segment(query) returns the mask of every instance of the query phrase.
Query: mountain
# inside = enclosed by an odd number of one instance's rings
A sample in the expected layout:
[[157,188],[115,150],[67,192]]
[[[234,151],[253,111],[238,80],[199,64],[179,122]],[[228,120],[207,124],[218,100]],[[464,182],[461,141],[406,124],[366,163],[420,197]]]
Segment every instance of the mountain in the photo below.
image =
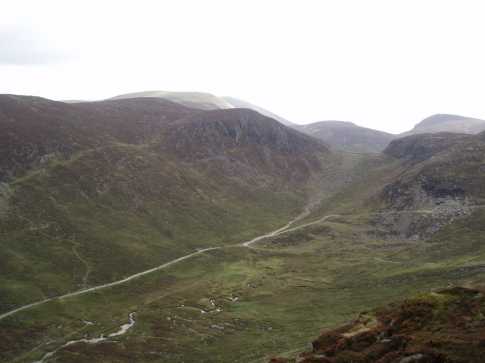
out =
[[94,284],[111,281],[156,265],[208,244],[223,244],[265,229],[292,214],[304,204],[312,181],[322,173],[322,161],[331,154],[325,145],[254,111],[242,109],[203,111],[191,109],[159,98],[120,99],[89,103],[69,104],[38,98],[5,95],[0,97],[0,166],[2,182],[0,192],[0,229],[2,233],[2,255],[0,259],[0,305],[3,309],[47,296],[56,295]]
[[411,134],[427,133],[448,132],[472,134],[476,134],[485,130],[485,120],[448,114],[436,114],[425,119],[419,123],[411,130],[401,135],[404,136]]
[[285,125],[294,127],[296,125],[290,121],[282,117],[277,115],[272,112],[251,103],[232,97],[221,97],[233,106],[237,108],[245,108],[254,110],[266,116],[276,120]]
[[78,152],[99,147],[116,142],[135,144],[142,144],[159,132],[168,123],[198,111],[161,99],[135,99],[68,104],[35,97],[8,95],[0,95],[0,182],[4,182],[23,175],[28,171],[45,164],[51,159],[68,159]]
[[382,151],[386,154],[396,158],[414,163],[420,162],[429,159],[440,152],[471,139],[469,135],[456,133],[448,133],[442,132],[440,133],[429,133],[413,135],[394,140]]
[[312,350],[301,354],[297,359],[273,358],[269,363],[326,363],[349,362],[380,362],[421,363],[460,362],[478,363],[483,361],[483,338],[485,334],[485,322],[481,317],[481,312],[485,307],[484,290],[479,290],[455,287],[441,290],[410,299],[368,312],[360,314],[358,318],[338,328],[325,331],[312,343]]
[[298,126],[297,129],[307,134],[317,138],[323,141],[335,149],[353,152],[381,152],[395,137],[395,135],[371,129],[358,126],[351,122],[333,121],[323,121],[306,125]]
[[113,97],[114,100],[125,99],[146,97],[155,98],[161,98],[181,104],[188,107],[205,110],[234,108],[231,104],[222,98],[213,95],[208,93],[198,92],[184,92],[162,91],[143,91],[145,92],[140,92],[124,94]]
[[[371,362],[377,357],[386,362],[447,357],[448,361],[473,361],[482,349],[482,286],[485,275],[485,189],[485,131],[477,135],[442,133],[412,135],[391,141],[382,153],[347,152],[329,148],[325,143],[253,110],[239,108],[202,110],[155,97],[146,97],[70,104],[33,97],[2,95],[0,99],[0,320],[0,362],[116,362],[224,362],[239,363],[266,361],[272,356],[293,357],[324,328],[327,332],[302,359]],[[403,298],[405,303],[379,309]],[[464,289],[441,289],[451,286],[468,286]]]
[[[121,99],[145,97],[163,98],[183,105],[189,107],[205,110],[225,109],[234,108],[247,108],[258,112],[263,115],[276,120],[287,126],[295,125],[287,120],[263,108],[242,100],[232,97],[219,97],[208,93],[198,92],[183,92],[161,91],[146,91],[144,92],[140,92],[125,94],[113,97],[112,99]],[[77,102],[79,101],[64,101],[70,103]]]
[[[465,203],[480,204],[485,196],[485,191],[482,186],[485,181],[484,169],[485,161],[485,143],[481,135],[476,136],[445,133],[439,134],[424,134],[411,136],[393,141],[383,153],[396,157],[407,166],[405,171],[396,182],[395,186],[389,185],[386,191],[392,203],[404,208],[410,203],[414,205],[420,197],[426,195],[434,198],[436,204],[441,204],[448,199]],[[399,188],[398,194],[392,191]],[[405,201],[408,196],[413,200]]]
[[[485,203],[485,192],[483,188],[485,181],[485,142],[481,136],[447,133],[419,134],[392,141],[384,153],[399,160],[401,166],[399,175],[384,187],[378,198],[382,200],[386,208],[401,212],[396,214],[384,214],[379,217],[379,223],[385,225],[392,226],[394,233],[402,234],[414,238],[429,236],[455,220],[470,217]],[[406,211],[422,211],[422,213],[401,213]]]

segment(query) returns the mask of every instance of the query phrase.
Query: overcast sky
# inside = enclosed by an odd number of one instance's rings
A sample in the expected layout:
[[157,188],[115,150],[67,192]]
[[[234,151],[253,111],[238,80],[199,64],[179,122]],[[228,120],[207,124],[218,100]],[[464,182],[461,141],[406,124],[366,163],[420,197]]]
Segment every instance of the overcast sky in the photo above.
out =
[[435,113],[452,113],[485,118],[485,7],[482,1],[454,0],[365,0],[298,0],[235,0],[87,1],[16,0],[3,2],[0,14],[0,93],[30,94],[55,99],[101,99],[123,93],[148,90],[202,91],[244,99],[268,109],[296,123],[305,123],[322,120],[347,120],[365,126],[392,132],[400,132],[408,129],[425,117]]

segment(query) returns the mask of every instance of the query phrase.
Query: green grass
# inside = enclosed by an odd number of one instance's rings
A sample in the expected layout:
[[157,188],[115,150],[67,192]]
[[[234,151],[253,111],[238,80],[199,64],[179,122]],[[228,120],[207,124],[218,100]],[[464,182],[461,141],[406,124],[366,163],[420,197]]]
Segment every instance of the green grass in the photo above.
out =
[[[381,241],[366,237],[366,232],[370,227],[360,218],[350,218],[298,231],[300,237],[280,249],[279,244],[287,241],[280,237],[260,245],[266,249],[252,250],[232,247],[198,256],[166,270],[149,275],[125,285],[63,301],[50,303],[30,311],[23,312],[0,323],[0,337],[16,336],[15,344],[2,354],[5,360],[20,357],[20,361],[30,361],[59,346],[69,334],[97,336],[102,332],[111,332],[126,321],[129,313],[136,310],[136,325],[126,336],[120,337],[119,342],[87,346],[80,344],[58,352],[56,356],[59,362],[93,361],[114,362],[148,361],[161,362],[260,362],[272,355],[304,348],[325,327],[329,328],[355,317],[358,313],[386,303],[441,287],[449,283],[460,284],[483,278],[483,272],[477,271],[455,274],[457,266],[469,257],[466,253],[456,260],[455,267],[448,263],[455,257],[451,252],[445,260],[423,252],[436,247],[431,244],[404,244],[399,241]],[[94,326],[84,327],[82,319],[97,322]],[[213,300],[222,311],[216,313],[209,300]],[[214,311],[206,314],[200,313],[201,309]],[[472,236],[466,245],[475,243]],[[237,302],[230,301],[234,296],[239,298]],[[39,348],[26,354],[33,347]],[[460,228],[453,225],[450,229]]]
[[[315,178],[305,191],[291,192],[284,188],[252,189],[238,181],[224,179],[216,180],[203,169],[184,169],[143,149],[119,145],[115,148],[86,154],[74,160],[54,165],[48,171],[17,181],[10,202],[14,218],[2,221],[4,252],[0,258],[0,293],[3,310],[20,303],[77,289],[90,266],[88,284],[106,282],[140,271],[205,246],[228,246],[281,226],[301,209],[308,191],[318,191],[323,201],[317,210],[300,223],[336,213],[343,216],[267,240],[251,248],[229,247],[204,254],[125,284],[74,298],[51,302],[0,321],[0,357],[1,361],[30,362],[59,347],[67,340],[110,333],[126,322],[129,313],[136,311],[136,326],[116,342],[93,345],[78,344],[56,352],[56,362],[264,362],[269,357],[306,349],[309,342],[324,328],[330,328],[356,317],[359,312],[451,284],[473,284],[484,278],[485,249],[482,242],[485,214],[479,211],[464,221],[457,221],[443,229],[427,242],[378,238],[371,214],[379,204],[375,194],[402,169],[395,161],[375,155],[335,154],[326,159],[320,178]],[[82,320],[94,321],[95,325],[86,326]],[[83,259],[76,257],[73,247]]]
[[213,178],[206,170],[181,166],[142,147],[117,144],[109,147],[84,152],[70,160],[53,162],[47,169],[24,177],[11,184],[12,192],[8,200],[8,212],[0,221],[0,240],[2,244],[2,255],[0,259],[0,311],[6,311],[14,307],[50,296],[55,296],[84,287],[85,279],[89,286],[119,279],[158,265],[203,247],[223,245],[241,241],[280,226],[297,213],[305,202],[305,190],[290,191],[268,183],[268,187],[255,188],[227,178]]

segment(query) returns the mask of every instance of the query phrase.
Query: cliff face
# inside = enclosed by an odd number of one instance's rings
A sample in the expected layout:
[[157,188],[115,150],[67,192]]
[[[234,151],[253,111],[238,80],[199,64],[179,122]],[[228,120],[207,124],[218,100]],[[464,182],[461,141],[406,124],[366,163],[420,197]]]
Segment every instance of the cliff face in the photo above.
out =
[[317,140],[285,126],[274,120],[249,109],[231,109],[210,111],[190,116],[174,123],[168,127],[162,135],[160,142],[153,148],[162,153],[172,155],[185,162],[193,164],[197,167],[213,168],[213,172],[217,174],[223,171],[228,175],[237,176],[241,181],[254,179],[266,175],[277,175],[283,179],[301,182],[307,179],[312,172],[321,168],[319,156],[330,153],[327,146]]
[[481,136],[464,135],[447,133],[415,135],[393,141],[384,153],[397,159],[400,163],[402,170],[398,177],[393,180],[384,187],[378,198],[389,213],[383,213],[376,218],[380,224],[389,226],[393,233],[410,238],[426,237],[454,220],[471,214],[474,209],[483,205],[485,194],[485,143]]
[[370,313],[363,313],[356,320],[336,329],[325,332],[312,343],[313,350],[301,354],[298,358],[272,358],[270,363],[365,363],[369,362],[386,363],[465,363],[482,362],[485,351],[485,320],[483,313],[485,306],[484,291],[456,287],[431,293],[382,308]]
[[404,160],[410,163],[417,163],[428,159],[440,152],[448,149],[471,138],[470,135],[449,133],[438,133],[434,134],[425,134],[413,135],[394,140],[384,149],[383,153],[393,157]]

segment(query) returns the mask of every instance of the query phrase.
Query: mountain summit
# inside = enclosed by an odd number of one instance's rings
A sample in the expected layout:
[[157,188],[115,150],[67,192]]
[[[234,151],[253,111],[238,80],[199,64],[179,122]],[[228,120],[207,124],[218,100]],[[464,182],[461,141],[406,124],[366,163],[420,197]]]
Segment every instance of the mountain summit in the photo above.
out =
[[400,136],[411,134],[425,133],[448,132],[459,133],[476,134],[485,130],[485,120],[449,114],[437,114],[426,118],[419,123],[411,130]]

